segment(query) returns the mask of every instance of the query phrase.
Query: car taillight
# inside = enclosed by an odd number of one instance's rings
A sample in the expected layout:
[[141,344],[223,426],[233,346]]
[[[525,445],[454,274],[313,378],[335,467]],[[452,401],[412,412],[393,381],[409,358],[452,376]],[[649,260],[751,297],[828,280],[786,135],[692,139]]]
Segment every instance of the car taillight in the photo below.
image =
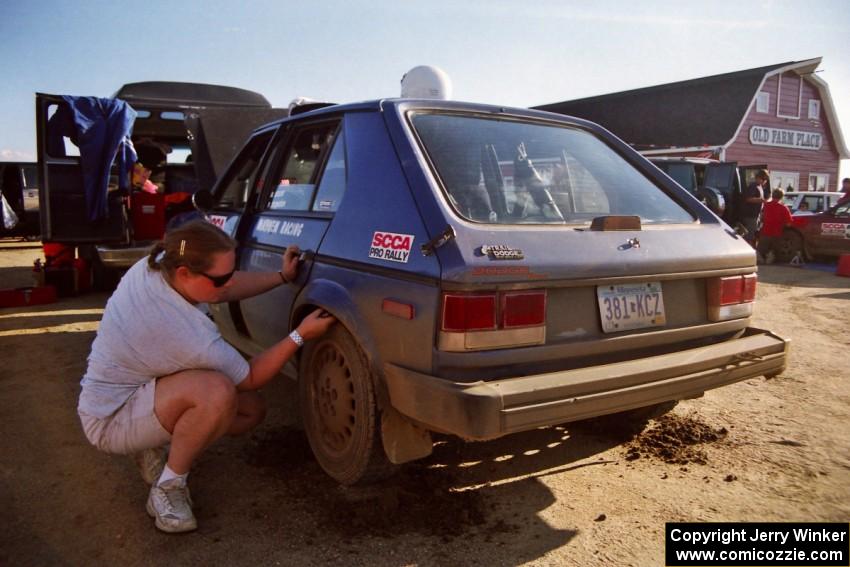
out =
[[476,330],[487,330],[496,328],[496,295],[466,295],[444,294],[442,329],[445,331],[458,332]]
[[742,276],[743,280],[742,298],[741,302],[751,302],[755,301],[757,280],[757,275],[755,273]]
[[502,294],[502,328],[514,328],[541,325],[545,322],[546,293],[541,291],[533,292],[511,292]]
[[718,321],[751,316],[756,293],[757,275],[754,273],[745,275],[714,278],[707,280],[707,300],[709,321]]
[[486,293],[474,293],[452,292],[443,294],[441,329],[439,344],[440,350],[457,351],[490,349],[541,344],[545,342],[546,292],[541,290]]

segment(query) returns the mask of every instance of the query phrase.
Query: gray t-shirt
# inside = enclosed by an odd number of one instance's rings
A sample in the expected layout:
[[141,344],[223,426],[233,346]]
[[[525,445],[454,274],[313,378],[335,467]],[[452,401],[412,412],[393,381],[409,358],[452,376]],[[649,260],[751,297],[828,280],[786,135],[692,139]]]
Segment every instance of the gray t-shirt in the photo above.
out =
[[187,369],[209,369],[224,373],[237,385],[248,376],[250,366],[240,353],[223,339],[216,326],[201,310],[207,305],[193,306],[166,282],[161,272],[149,268],[145,257],[130,268],[107,303],[88,361],[88,368],[81,382],[82,388],[78,408],[80,412],[99,418],[108,417],[121,407],[139,386],[153,379]]

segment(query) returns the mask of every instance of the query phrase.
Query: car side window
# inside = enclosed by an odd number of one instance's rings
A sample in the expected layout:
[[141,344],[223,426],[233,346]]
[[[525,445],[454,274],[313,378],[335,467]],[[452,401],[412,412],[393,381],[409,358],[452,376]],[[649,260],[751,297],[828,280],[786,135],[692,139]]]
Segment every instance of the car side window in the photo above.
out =
[[242,209],[250,196],[253,181],[256,177],[257,168],[272,137],[274,130],[256,136],[245,146],[228,171],[227,176],[217,190],[216,209]]
[[34,166],[23,166],[22,169],[24,177],[24,189],[38,189],[37,168]]
[[819,201],[817,197],[807,197],[809,196],[803,198],[802,202],[800,204],[800,209],[804,210],[813,211],[817,211],[821,210]]
[[316,212],[335,212],[338,208],[345,191],[347,176],[345,153],[345,138],[342,129],[340,129],[322,175],[312,210]]
[[306,211],[311,209],[316,188],[315,179],[320,160],[331,146],[338,124],[333,122],[309,126],[294,132],[279,166],[279,174],[271,178],[274,184],[269,193],[265,208],[269,210]]

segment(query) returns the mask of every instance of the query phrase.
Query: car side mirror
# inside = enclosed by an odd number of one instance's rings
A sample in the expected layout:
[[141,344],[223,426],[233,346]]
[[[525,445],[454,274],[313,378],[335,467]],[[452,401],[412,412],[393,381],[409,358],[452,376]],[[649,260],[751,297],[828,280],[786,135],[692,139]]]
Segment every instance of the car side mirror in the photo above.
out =
[[212,194],[209,190],[203,189],[193,194],[192,201],[194,208],[201,212],[205,212],[210,210],[213,208],[214,202]]

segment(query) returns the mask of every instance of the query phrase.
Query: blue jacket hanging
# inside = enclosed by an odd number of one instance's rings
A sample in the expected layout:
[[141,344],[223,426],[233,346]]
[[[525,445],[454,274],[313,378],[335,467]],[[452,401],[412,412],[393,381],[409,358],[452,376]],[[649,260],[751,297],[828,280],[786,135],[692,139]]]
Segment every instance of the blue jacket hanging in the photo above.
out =
[[136,160],[136,154],[130,138],[137,112],[124,100],[92,97],[62,96],[68,106],[61,106],[50,120],[50,146],[63,150],[53,155],[65,155],[61,137],[66,135],[79,147],[81,168],[85,193],[88,221],[97,221],[108,218],[107,195],[111,166],[117,159],[119,188],[125,192],[129,186],[129,172]]

